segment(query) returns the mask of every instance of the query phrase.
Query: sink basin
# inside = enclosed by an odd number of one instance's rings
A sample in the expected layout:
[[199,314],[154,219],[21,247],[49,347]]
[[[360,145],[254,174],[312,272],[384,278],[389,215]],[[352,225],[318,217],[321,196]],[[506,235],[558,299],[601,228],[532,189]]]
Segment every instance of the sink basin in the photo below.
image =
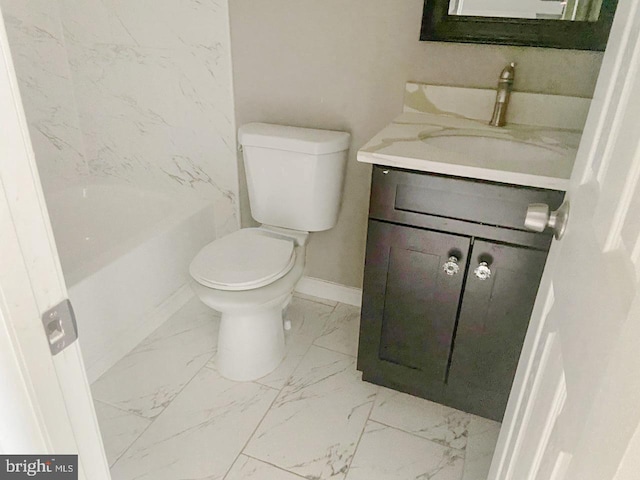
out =
[[520,162],[535,161],[552,161],[561,160],[567,155],[551,148],[510,139],[473,135],[433,135],[420,138],[423,142],[434,147],[474,157],[486,158],[499,162],[516,161]]

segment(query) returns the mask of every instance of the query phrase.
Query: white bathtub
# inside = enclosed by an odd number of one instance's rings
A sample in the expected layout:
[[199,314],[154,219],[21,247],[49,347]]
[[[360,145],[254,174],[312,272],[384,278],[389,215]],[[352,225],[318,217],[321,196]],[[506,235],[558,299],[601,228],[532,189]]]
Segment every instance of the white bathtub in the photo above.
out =
[[199,249],[215,238],[213,205],[179,202],[163,194],[119,185],[92,185],[67,190],[47,199],[58,250],[70,296],[77,318],[80,341],[89,380],[93,382],[193,296],[188,286],[188,265]]

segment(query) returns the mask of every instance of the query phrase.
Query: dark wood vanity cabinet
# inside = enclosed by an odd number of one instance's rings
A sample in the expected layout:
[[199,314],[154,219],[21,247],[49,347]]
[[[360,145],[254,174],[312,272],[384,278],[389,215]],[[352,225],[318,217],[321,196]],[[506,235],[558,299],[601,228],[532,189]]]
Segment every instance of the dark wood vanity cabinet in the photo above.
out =
[[[363,379],[486,417],[501,420],[506,404],[552,236],[525,231],[522,223],[529,203],[548,203],[552,209],[560,207],[564,192],[521,187],[412,172],[375,166],[373,174],[366,256],[358,360],[358,369],[363,372]],[[454,264],[447,273],[443,266],[451,260]]]

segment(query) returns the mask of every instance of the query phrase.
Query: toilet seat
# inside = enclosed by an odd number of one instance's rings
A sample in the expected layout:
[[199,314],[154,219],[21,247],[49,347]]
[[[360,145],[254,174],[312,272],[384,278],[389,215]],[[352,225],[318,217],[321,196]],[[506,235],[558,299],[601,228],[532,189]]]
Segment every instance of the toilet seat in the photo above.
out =
[[285,275],[292,269],[296,258],[294,240],[271,235],[263,229],[253,228],[249,228],[236,231],[205,246],[196,256],[190,266],[190,273],[193,279],[204,286],[220,290],[234,291],[255,289],[272,283]]

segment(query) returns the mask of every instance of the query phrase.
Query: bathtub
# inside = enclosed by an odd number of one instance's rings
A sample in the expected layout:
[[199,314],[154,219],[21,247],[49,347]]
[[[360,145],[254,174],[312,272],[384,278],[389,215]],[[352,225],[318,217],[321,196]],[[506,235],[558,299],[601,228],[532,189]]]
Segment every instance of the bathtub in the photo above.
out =
[[90,185],[66,190],[47,198],[55,239],[70,297],[77,319],[80,343],[89,380],[93,382],[190,299],[193,295],[188,285],[188,265],[200,248],[215,238],[213,204],[179,201],[157,192],[145,191],[122,185]]

